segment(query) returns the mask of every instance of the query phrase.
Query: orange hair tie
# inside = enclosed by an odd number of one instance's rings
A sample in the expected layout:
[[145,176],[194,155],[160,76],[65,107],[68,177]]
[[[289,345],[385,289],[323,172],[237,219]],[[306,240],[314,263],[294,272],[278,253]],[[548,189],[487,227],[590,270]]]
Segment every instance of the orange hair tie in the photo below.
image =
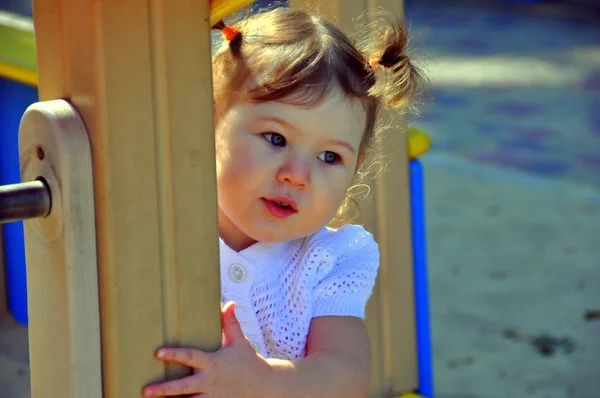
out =
[[369,60],[369,64],[371,68],[375,70],[376,69],[378,68],[380,64],[378,63],[381,62],[377,59],[373,58]]
[[231,41],[235,39],[239,33],[239,28],[236,26],[231,27],[229,26],[224,26],[222,30],[223,37],[228,41]]

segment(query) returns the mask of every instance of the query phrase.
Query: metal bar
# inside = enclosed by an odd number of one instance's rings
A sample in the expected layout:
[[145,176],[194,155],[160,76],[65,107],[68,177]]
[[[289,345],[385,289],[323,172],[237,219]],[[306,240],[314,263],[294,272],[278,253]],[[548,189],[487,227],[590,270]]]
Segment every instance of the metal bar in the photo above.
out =
[[42,180],[36,180],[34,181],[0,186],[0,224],[47,216],[50,212],[51,206],[51,196],[50,191],[46,183]]
[[425,211],[425,201],[423,167],[420,159],[413,159],[409,162],[410,180],[411,219],[413,235],[414,283],[416,315],[418,374],[419,384],[417,392],[425,398],[434,398],[433,356],[432,352],[430,318],[427,267],[427,257]]

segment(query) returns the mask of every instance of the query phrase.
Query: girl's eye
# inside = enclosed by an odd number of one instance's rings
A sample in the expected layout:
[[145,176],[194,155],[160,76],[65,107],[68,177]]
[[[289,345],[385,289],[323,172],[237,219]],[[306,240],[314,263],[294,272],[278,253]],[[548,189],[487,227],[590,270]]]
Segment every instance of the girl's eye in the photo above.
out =
[[283,147],[286,145],[286,141],[285,137],[280,134],[276,133],[264,133],[263,135],[266,140],[274,146]]
[[341,157],[336,153],[329,151],[323,151],[318,157],[319,159],[328,164],[334,164],[338,163],[341,159]]

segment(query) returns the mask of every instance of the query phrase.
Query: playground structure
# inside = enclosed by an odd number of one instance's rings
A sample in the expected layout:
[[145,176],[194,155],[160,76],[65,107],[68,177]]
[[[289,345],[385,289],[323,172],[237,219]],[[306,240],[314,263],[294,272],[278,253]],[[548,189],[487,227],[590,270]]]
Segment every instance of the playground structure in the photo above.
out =
[[[135,397],[148,381],[183,375],[186,369],[168,367],[153,360],[151,353],[162,344],[189,345],[212,351],[220,346],[220,304],[210,52],[210,26],[250,1],[144,2],[57,0],[34,2],[36,64],[31,68],[4,66],[4,77],[36,88],[40,100],[24,113],[19,130],[20,177],[24,184],[1,187],[0,198],[29,198],[38,205],[36,213],[29,208],[16,219],[29,219],[24,222],[27,270],[32,397],[46,396],[48,384],[57,386],[52,395],[71,397]],[[406,135],[398,132],[385,137],[389,155],[388,171],[369,183],[375,196],[363,204],[362,224],[375,235],[381,250],[381,269],[376,288],[367,308],[367,321],[373,353],[372,397],[391,397],[407,393],[433,397],[428,330],[421,169],[417,156],[427,149],[421,133],[413,132],[410,148]],[[342,1],[291,1],[290,7],[320,7],[325,16],[346,28],[363,11],[381,6],[401,10],[402,1]],[[71,359],[48,366],[48,358],[58,357]],[[199,89],[190,90],[190,81]]]

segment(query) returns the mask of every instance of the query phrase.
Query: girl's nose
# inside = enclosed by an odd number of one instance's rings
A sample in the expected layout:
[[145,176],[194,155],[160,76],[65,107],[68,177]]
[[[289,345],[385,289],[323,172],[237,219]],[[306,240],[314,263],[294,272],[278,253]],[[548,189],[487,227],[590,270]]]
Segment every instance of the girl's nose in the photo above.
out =
[[295,187],[301,189],[306,189],[310,184],[310,164],[300,156],[292,155],[287,158],[285,163],[278,169],[276,177],[278,181]]

